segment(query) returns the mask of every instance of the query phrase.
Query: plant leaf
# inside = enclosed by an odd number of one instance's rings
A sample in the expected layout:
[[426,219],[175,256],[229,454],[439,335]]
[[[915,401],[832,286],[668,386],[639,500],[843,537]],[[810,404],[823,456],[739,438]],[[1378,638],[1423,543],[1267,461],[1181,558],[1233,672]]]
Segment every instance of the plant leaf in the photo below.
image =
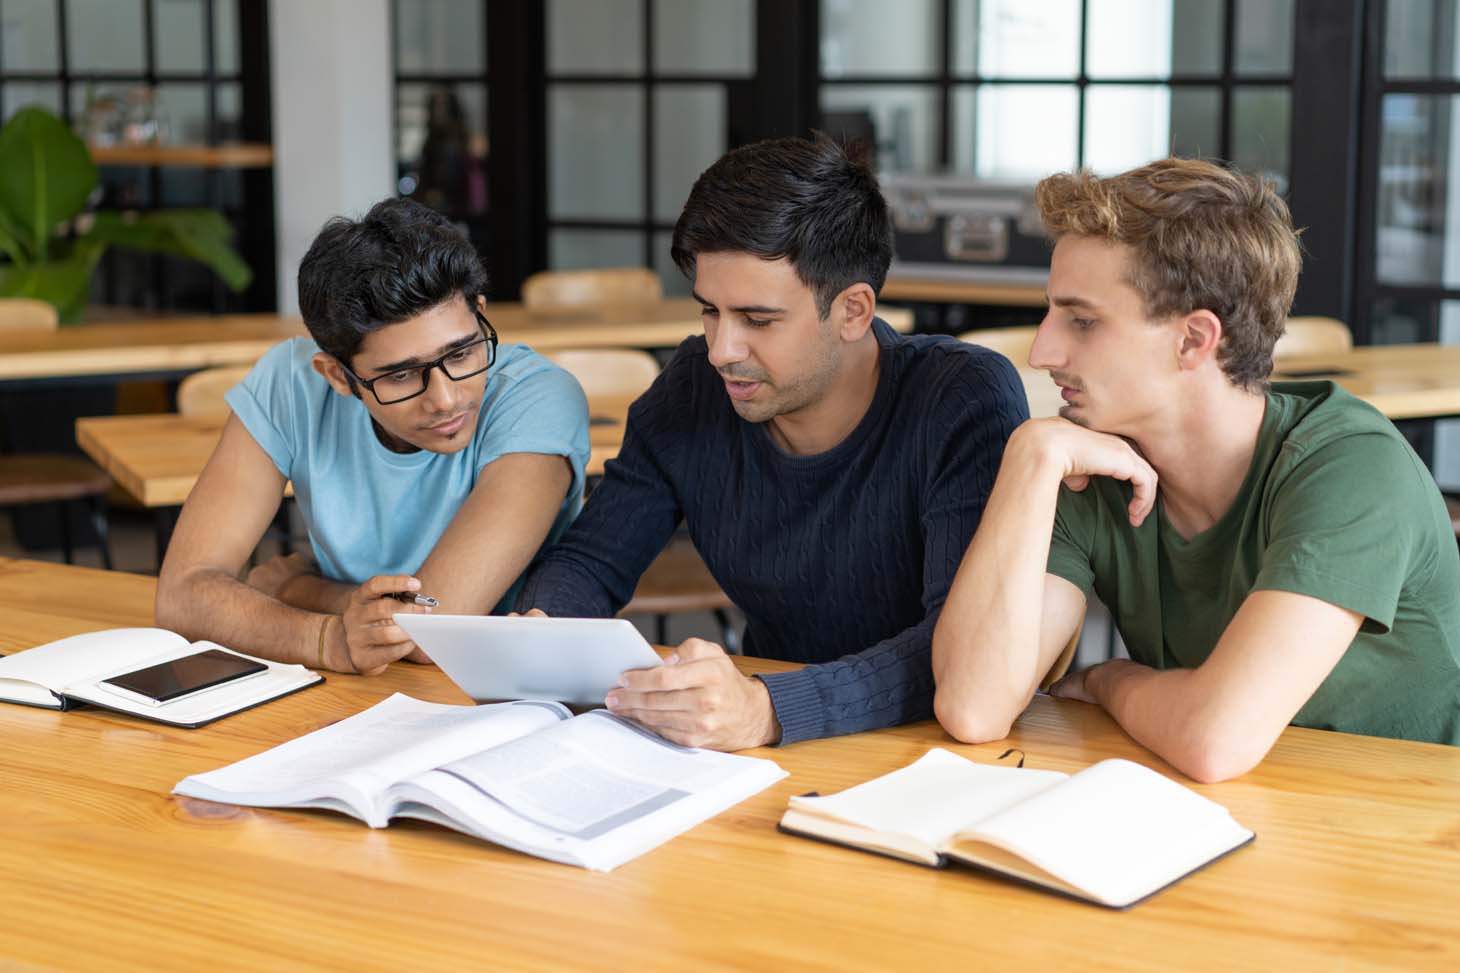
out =
[[0,266],[0,297],[30,297],[44,300],[56,307],[63,322],[76,321],[85,303],[91,274],[107,245],[98,241],[79,241],[65,259],[30,264],[26,266],[14,265]]
[[196,260],[210,267],[234,292],[244,289],[252,281],[252,272],[230,244],[233,228],[222,215],[213,210],[166,210],[137,214],[127,214],[110,211],[97,211],[92,228],[82,238],[101,241],[132,249],[174,254]]
[[46,260],[49,239],[59,224],[79,212],[97,182],[97,170],[83,142],[57,117],[44,109],[32,106],[19,110],[0,130],[0,207],[8,216],[8,223],[17,227],[29,238],[31,257],[37,261]]

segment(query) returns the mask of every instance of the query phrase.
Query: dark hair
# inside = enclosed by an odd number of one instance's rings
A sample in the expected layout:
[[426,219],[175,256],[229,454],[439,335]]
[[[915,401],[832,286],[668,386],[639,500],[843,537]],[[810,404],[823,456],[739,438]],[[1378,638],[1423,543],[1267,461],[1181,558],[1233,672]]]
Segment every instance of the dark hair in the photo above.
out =
[[820,316],[825,319],[834,298],[853,283],[864,282],[880,293],[894,251],[890,213],[873,172],[834,140],[818,132],[813,139],[779,138],[749,144],[725,154],[697,179],[673,232],[671,256],[685,276],[692,278],[698,253],[748,253],[767,260],[788,258],[799,279],[813,291]]
[[338,216],[325,223],[300,264],[298,279],[299,304],[306,326],[320,349],[348,365],[369,333],[418,315],[460,294],[473,309],[487,286],[487,276],[475,248],[449,220],[424,205],[405,198],[391,198],[376,204],[359,222]]

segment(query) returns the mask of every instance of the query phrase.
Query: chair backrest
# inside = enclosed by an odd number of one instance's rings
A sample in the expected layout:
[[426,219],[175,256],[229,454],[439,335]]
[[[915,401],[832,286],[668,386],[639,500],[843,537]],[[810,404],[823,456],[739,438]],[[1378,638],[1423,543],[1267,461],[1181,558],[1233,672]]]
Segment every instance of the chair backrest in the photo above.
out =
[[578,379],[588,398],[614,396],[636,397],[650,386],[660,371],[657,360],[649,352],[627,349],[566,349],[545,353],[547,357]]
[[1331,317],[1311,316],[1289,317],[1283,336],[1278,339],[1273,350],[1273,358],[1277,359],[1309,354],[1323,354],[1350,351],[1353,344],[1351,331],[1344,323]]
[[1028,367],[1029,353],[1037,331],[1036,326],[1013,326],[973,330],[959,335],[960,340],[989,348],[1005,356],[1018,368],[1023,369]]
[[0,330],[36,330],[55,331],[58,326],[58,316],[54,306],[44,301],[27,298],[0,298]]
[[226,417],[230,411],[223,395],[246,376],[251,369],[251,365],[217,367],[198,372],[188,376],[179,384],[177,395],[178,412],[184,416],[196,418]]
[[588,305],[653,303],[662,299],[662,287],[658,275],[650,269],[639,267],[624,267],[569,271],[546,271],[531,275],[522,286],[522,302],[530,309],[549,307],[570,307]]

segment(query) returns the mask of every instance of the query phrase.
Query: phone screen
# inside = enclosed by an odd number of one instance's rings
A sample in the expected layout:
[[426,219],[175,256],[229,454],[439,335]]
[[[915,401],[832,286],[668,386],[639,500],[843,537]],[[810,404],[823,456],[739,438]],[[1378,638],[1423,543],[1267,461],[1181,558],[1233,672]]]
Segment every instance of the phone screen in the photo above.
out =
[[268,669],[263,663],[214,649],[111,677],[102,682],[160,702],[165,702],[194,692],[258,673]]

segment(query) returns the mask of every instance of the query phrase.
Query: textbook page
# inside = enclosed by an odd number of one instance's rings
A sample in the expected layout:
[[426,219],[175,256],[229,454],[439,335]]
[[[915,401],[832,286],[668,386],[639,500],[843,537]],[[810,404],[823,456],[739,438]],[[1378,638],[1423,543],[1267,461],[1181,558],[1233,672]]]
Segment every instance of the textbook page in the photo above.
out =
[[398,813],[448,823],[418,805],[435,804],[457,821],[451,825],[522,851],[606,871],[670,839],[785,776],[785,772],[772,761],[681,747],[600,709],[454,762],[397,789],[397,796],[409,802]]
[[570,717],[570,711],[555,703],[528,701],[482,706],[464,706],[424,702],[398,693],[359,714],[220,769],[186,778],[174,788],[174,793],[222,802],[264,806],[318,806],[349,813],[378,828],[388,824],[388,811],[379,800],[391,784]]
[[1251,839],[1254,833],[1238,824],[1224,807],[1144,766],[1122,759],[1106,759],[1078,773],[1061,784],[959,833],[958,853],[976,861],[980,840],[1015,854],[1043,871],[1107,904],[1121,906],[1135,902]]
[[907,835],[934,852],[956,831],[993,815],[1068,779],[1065,773],[975,763],[942,748],[933,748],[913,764],[826,797],[791,797],[791,808],[877,832]]

